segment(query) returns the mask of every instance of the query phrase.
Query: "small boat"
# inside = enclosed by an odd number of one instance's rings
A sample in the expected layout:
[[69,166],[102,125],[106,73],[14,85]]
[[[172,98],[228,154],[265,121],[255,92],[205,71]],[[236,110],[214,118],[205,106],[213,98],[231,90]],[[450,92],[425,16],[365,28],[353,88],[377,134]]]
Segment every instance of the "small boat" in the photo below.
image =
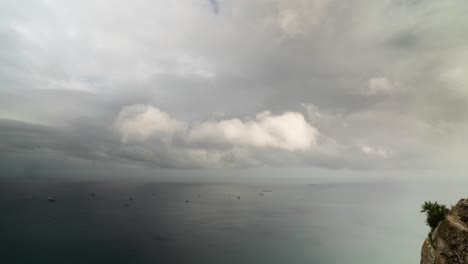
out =
[[57,200],[52,197],[49,197],[46,199],[50,202],[54,202]]

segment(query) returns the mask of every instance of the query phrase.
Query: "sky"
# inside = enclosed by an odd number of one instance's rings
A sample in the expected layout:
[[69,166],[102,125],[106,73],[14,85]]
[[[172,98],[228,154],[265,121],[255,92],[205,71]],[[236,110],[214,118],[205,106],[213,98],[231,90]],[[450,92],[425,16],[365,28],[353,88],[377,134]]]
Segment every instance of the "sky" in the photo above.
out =
[[0,156],[22,153],[55,155],[61,157],[170,169],[286,167],[363,170],[442,169],[466,169],[468,110],[468,16],[468,2],[463,0],[362,0],[350,1],[328,0],[183,0],[176,1],[148,0],[14,1],[0,0]]

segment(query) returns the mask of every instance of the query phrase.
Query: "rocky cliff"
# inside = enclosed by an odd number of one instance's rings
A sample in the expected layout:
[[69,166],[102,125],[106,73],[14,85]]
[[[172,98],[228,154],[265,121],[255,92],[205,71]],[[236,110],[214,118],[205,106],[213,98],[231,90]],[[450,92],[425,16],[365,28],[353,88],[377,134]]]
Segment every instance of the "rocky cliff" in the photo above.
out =
[[426,239],[423,244],[421,254],[421,264],[468,264],[468,199],[462,199],[454,206],[451,209],[445,220],[439,223],[439,224],[432,234],[432,236]]

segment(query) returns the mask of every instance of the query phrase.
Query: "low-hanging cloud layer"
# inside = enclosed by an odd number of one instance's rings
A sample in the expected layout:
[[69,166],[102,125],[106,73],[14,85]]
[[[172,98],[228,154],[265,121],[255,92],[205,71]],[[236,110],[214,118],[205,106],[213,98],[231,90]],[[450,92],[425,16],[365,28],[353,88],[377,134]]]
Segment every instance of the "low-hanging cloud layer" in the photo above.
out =
[[19,1],[4,1],[0,3],[0,149],[3,154],[20,151],[34,152],[52,152],[57,155],[100,161],[111,161],[169,168],[255,167],[260,166],[288,167],[295,166],[362,169],[443,168],[463,166],[468,143],[465,138],[468,122],[468,40],[463,36],[468,29],[468,1],[365,0],[349,1],[327,0],[280,0],[234,1],[229,0],[135,1],[76,1],[36,0],[26,3]]

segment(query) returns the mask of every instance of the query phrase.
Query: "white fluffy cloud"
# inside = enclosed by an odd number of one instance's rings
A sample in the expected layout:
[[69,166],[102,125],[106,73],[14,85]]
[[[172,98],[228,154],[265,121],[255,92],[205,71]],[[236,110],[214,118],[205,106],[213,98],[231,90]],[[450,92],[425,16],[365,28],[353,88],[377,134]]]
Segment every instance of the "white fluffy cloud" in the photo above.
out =
[[131,105],[123,108],[120,112],[115,122],[116,127],[121,133],[123,142],[132,141],[144,141],[153,136],[165,138],[169,138],[178,132],[184,129],[184,125],[183,123],[172,118],[166,113],[153,106],[145,105]]
[[177,133],[182,133],[187,142],[196,144],[221,145],[225,145],[234,147],[238,146],[258,148],[274,148],[291,151],[310,149],[316,145],[319,132],[310,124],[305,119],[302,113],[296,112],[286,112],[280,115],[275,115],[268,111],[257,114],[254,120],[249,120],[243,121],[239,119],[232,119],[216,121],[210,121],[198,124],[187,130],[188,125],[181,121],[176,120],[166,113],[153,106],[147,105],[131,105],[123,108],[118,115],[115,122],[116,127],[121,134],[123,142],[134,141],[145,141],[152,137],[158,138],[166,140],[171,138]]
[[316,128],[306,122],[302,113],[296,112],[286,112],[280,115],[274,115],[267,111],[257,114],[255,120],[251,120],[243,121],[239,119],[234,119],[203,123],[193,128],[190,132],[189,138],[193,141],[198,142],[205,142],[210,141],[223,144],[247,146],[263,148],[268,147],[281,149],[291,151],[312,149],[317,143],[317,138],[319,134]]
[[141,162],[163,167],[190,168],[243,167],[254,167],[269,164],[302,164],[294,160],[296,156],[303,156],[304,158],[313,153],[323,152],[327,146],[318,140],[323,137],[314,126],[308,122],[302,113],[288,111],[281,114],[274,114],[268,111],[261,112],[252,118],[248,117],[241,119],[236,118],[205,121],[199,122],[187,122],[175,119],[169,114],[152,105],[137,104],[124,107],[117,115],[114,121],[115,128],[120,135],[121,143],[113,152],[116,158],[126,160],[130,162]]

